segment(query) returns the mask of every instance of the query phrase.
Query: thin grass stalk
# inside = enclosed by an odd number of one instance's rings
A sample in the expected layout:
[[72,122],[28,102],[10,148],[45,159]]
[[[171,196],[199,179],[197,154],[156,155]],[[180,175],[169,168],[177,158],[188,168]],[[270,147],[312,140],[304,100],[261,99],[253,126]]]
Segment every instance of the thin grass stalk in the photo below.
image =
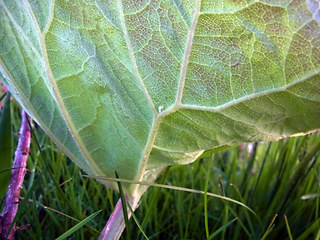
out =
[[[123,210],[121,199],[119,199],[107,223],[104,228],[99,237],[99,240],[119,240],[125,227],[125,224]],[[130,200],[132,199],[127,199],[127,204],[130,204],[131,208],[135,210],[140,199],[141,198],[137,198],[137,199]],[[128,209],[128,218],[132,217],[131,216],[131,213]]]
[[[124,195],[122,186],[121,182],[117,182],[118,187],[120,195],[121,202],[123,211],[124,218],[126,231],[127,235],[127,240],[130,240],[129,222],[128,214],[127,203],[127,197]],[[120,178],[119,177],[117,173],[118,172],[115,172],[116,178]]]
[[[158,201],[160,194],[160,192],[161,188],[156,188],[152,195],[151,193],[150,199],[150,203],[148,207],[144,216],[144,218],[141,225],[142,229],[144,229],[148,221],[150,221],[150,218],[152,209],[156,209],[156,202]],[[160,181],[159,179],[159,184],[164,184],[165,180],[167,177],[170,170],[170,167],[169,167],[165,169],[163,174],[162,175]]]
[[207,205],[208,203],[207,198],[207,194],[209,178],[210,169],[208,169],[205,183],[204,194],[204,212],[205,228],[206,238],[208,239],[210,234],[209,233],[208,215],[208,209]]
[[19,133],[19,138],[18,145],[16,150],[15,155],[11,177],[7,192],[6,194],[4,207],[2,212],[0,216],[0,239],[6,239],[13,240],[16,229],[15,222],[12,227],[12,224],[18,209],[18,207],[20,192],[26,171],[26,163],[28,156],[30,144],[30,136],[31,138],[30,128],[27,121],[28,115],[22,109],[22,118],[21,127]]

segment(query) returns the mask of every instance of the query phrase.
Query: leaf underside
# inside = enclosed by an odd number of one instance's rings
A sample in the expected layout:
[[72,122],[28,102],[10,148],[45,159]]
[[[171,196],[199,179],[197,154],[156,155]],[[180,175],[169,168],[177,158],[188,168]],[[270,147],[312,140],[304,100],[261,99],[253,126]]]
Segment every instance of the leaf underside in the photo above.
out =
[[[241,142],[263,140],[272,140],[298,133],[320,128],[320,9],[318,0],[238,0],[204,1],[164,0],[122,0],[117,1],[91,0],[82,1],[0,0],[0,79],[31,116],[69,157],[89,174],[111,177],[117,172],[120,178],[149,181],[153,181],[167,165],[190,163],[205,150]],[[132,196],[141,194],[145,189],[134,186],[125,186],[124,192]],[[116,185],[106,184],[115,189]]]

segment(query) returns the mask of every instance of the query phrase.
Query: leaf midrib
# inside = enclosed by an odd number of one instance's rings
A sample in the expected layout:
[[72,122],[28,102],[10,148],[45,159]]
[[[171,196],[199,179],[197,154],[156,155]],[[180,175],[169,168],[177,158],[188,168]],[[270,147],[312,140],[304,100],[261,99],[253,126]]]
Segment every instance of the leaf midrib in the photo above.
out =
[[[175,99],[174,107],[169,109],[173,109],[175,112],[179,107],[182,98],[187,69],[188,64],[191,52],[192,45],[196,27],[200,11],[201,5],[201,0],[197,0],[195,4],[196,4],[196,8],[190,29],[189,29],[185,52],[183,57],[183,61],[181,66],[176,100]],[[163,112],[157,113],[155,116],[145,148],[143,152],[142,160],[140,165],[140,169],[137,178],[140,182],[143,178],[143,177],[151,151],[152,151],[156,135],[157,130],[162,120],[166,115],[165,113],[169,110],[167,109]],[[136,186],[136,190],[139,188]]]

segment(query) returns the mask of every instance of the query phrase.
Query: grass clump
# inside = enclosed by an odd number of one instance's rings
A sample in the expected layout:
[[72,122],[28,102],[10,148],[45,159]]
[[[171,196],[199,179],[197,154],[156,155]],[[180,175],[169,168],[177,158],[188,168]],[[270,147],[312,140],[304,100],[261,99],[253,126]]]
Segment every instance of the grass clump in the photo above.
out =
[[[239,201],[253,210],[255,214],[238,204],[205,195],[161,188],[151,187],[142,198],[139,206],[135,213],[139,226],[130,218],[129,228],[131,239],[146,239],[139,229],[143,229],[148,239],[284,239],[317,239],[320,235],[320,219],[319,215],[320,197],[320,136],[318,132],[309,135],[284,139],[276,142],[243,144],[219,152],[209,151],[192,164],[172,167],[161,175],[157,183],[200,190],[221,195]],[[21,195],[24,201],[20,205],[16,223],[19,226],[31,225],[25,231],[17,231],[17,239],[53,239],[57,238],[72,228],[77,230],[69,234],[69,239],[97,239],[119,198],[119,194],[107,189],[94,179],[82,177],[83,172],[65,156],[36,125],[33,130],[31,153],[27,164],[30,171],[26,177]],[[13,134],[18,131],[20,123],[17,106],[13,104],[12,118]],[[125,232],[122,239],[126,239]],[[16,143],[18,137],[14,136]],[[103,211],[95,215],[99,210]]]

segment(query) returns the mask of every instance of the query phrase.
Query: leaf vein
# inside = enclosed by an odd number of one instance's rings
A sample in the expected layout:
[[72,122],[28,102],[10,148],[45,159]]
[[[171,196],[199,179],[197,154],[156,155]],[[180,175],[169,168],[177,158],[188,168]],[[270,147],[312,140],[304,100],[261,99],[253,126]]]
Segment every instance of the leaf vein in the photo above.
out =
[[290,83],[278,88],[274,88],[265,90],[266,91],[257,92],[241,97],[217,106],[210,107],[195,105],[182,104],[180,107],[183,109],[191,109],[208,111],[215,112],[225,109],[229,107],[251,99],[260,97],[273,93],[284,91],[288,90],[286,89],[288,88],[305,81],[306,80],[310,78],[319,74],[320,74],[320,69],[316,71],[314,71],[314,72],[304,76]]
[[119,3],[120,15],[120,20],[123,33],[125,39],[129,54],[131,62],[133,66],[135,73],[136,78],[140,84],[143,91],[148,101],[154,112],[155,114],[157,111],[151,97],[143,81],[139,72],[135,57],[132,47],[128,32],[128,31],[125,20],[123,9],[122,0],[119,0],[118,5]]
[[191,54],[191,50],[195,33],[195,31],[197,24],[199,16],[201,4],[201,0],[197,0],[196,3],[196,8],[194,13],[194,17],[188,34],[188,38],[187,39],[185,52],[183,57],[183,61],[181,67],[179,81],[178,89],[177,93],[177,97],[175,102],[175,106],[179,106],[181,104],[184,87],[186,78],[189,60]]

